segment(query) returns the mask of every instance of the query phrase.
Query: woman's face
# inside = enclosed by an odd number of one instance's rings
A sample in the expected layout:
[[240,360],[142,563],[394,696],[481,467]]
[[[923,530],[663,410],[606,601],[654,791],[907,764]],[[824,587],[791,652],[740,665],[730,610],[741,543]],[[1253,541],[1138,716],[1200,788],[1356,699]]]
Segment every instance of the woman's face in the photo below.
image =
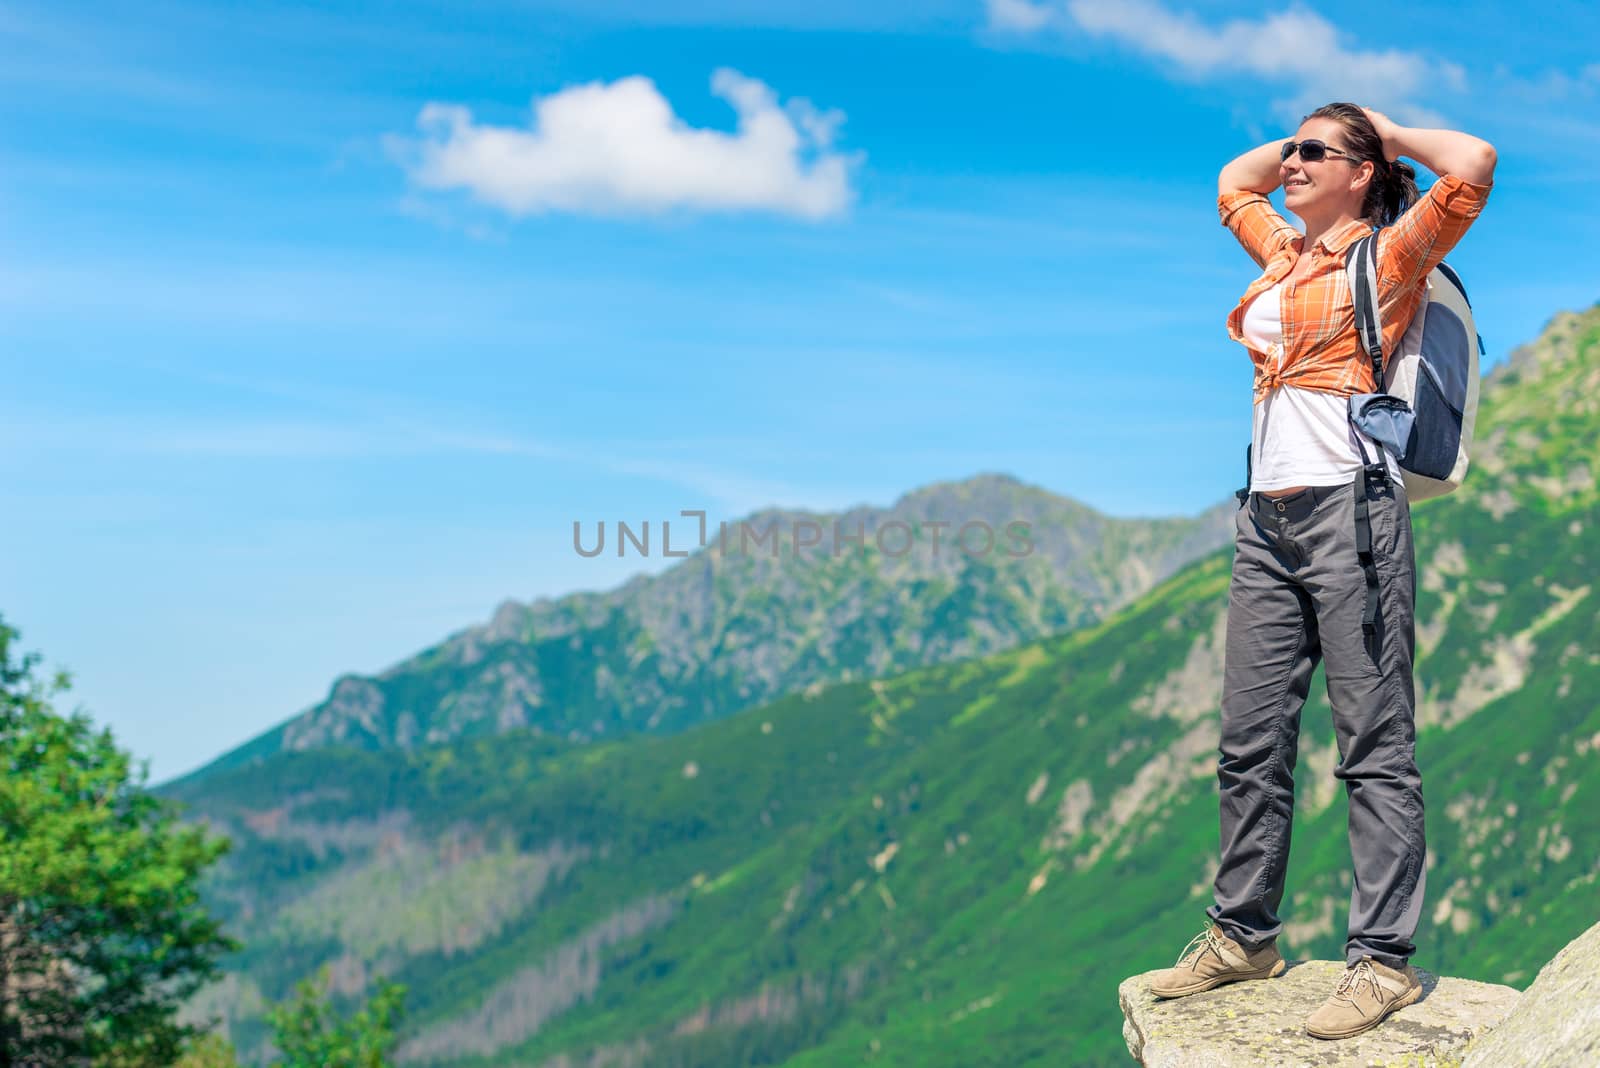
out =
[[1349,152],[1342,125],[1332,119],[1313,118],[1302,124],[1294,136],[1294,141],[1319,140],[1328,145],[1329,153],[1320,161],[1306,162],[1298,151],[1280,164],[1280,181],[1285,191],[1285,206],[1300,217],[1337,215],[1352,204],[1357,211],[1365,194],[1364,185],[1351,188],[1365,173],[1360,165],[1340,154]]

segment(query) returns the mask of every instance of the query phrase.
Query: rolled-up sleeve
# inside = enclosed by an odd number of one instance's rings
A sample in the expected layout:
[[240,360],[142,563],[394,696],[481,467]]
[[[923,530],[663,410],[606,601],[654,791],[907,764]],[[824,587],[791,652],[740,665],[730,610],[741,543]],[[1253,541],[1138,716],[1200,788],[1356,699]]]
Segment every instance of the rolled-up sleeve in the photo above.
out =
[[1265,194],[1247,190],[1236,190],[1219,194],[1218,209],[1221,223],[1229,228],[1241,245],[1260,267],[1265,267],[1271,258],[1300,237],[1300,232],[1275,211]]
[[1456,176],[1446,175],[1441,177],[1391,225],[1381,230],[1377,253],[1380,300],[1387,298],[1399,299],[1438,265],[1463,236],[1484,206],[1493,185],[1469,183]]

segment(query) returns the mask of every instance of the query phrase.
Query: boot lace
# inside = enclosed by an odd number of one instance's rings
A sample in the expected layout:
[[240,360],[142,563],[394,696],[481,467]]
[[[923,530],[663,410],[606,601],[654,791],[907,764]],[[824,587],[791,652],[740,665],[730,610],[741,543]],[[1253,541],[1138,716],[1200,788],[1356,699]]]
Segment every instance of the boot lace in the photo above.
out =
[[1205,952],[1210,951],[1215,955],[1220,963],[1227,963],[1221,953],[1221,944],[1215,935],[1212,926],[1208,923],[1201,933],[1195,936],[1181,953],[1177,966],[1196,966]]
[[1342,998],[1353,1003],[1359,994],[1362,982],[1368,984],[1374,997],[1382,999],[1382,991],[1371,963],[1368,959],[1364,958],[1355,964],[1349,967],[1340,978],[1333,996]]

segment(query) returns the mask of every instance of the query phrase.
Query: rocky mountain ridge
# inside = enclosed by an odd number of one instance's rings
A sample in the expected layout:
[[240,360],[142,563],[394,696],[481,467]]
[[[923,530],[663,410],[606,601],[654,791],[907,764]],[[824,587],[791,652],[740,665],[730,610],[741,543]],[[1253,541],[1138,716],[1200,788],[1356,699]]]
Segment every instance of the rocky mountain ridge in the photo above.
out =
[[[706,545],[659,574],[637,576],[613,590],[501,603],[487,623],[461,632],[375,676],[345,675],[334,681],[327,699],[193,773],[198,777],[281,752],[336,745],[402,749],[523,727],[580,742],[630,733],[670,733],[800,689],[992,653],[1095,622],[1192,560],[1231,539],[1231,501],[1186,519],[1118,519],[1003,474],[985,474],[908,492],[888,508],[861,506],[836,514],[767,509],[730,524],[707,518]],[[684,529],[696,530],[693,519],[674,525],[676,552]]]

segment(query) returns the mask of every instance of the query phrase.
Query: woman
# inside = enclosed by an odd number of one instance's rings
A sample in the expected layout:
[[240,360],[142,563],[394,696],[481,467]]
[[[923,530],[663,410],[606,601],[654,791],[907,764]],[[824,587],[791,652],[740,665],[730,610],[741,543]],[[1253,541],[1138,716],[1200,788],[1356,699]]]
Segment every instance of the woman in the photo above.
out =
[[[1491,144],[1459,132],[1398,126],[1380,112],[1336,102],[1307,115],[1292,141],[1263,144],[1231,161],[1218,176],[1220,218],[1263,270],[1227,318],[1229,335],[1246,346],[1256,369],[1248,493],[1241,491],[1227,628],[1219,767],[1221,856],[1206,928],[1151,985],[1157,996],[1181,996],[1236,980],[1277,977],[1286,966],[1276,947],[1294,804],[1293,781],[1300,715],[1317,662],[1323,661],[1341,761],[1334,774],[1346,784],[1354,876],[1343,974],[1328,1001],[1306,1020],[1307,1032],[1322,1039],[1358,1035],[1422,994],[1410,958],[1425,891],[1423,794],[1414,755],[1414,565],[1409,512],[1399,465],[1348,418],[1348,395],[1381,391],[1357,334],[1345,268],[1345,252],[1376,225],[1383,352],[1391,354],[1426,292],[1428,274],[1458,242],[1486,202],[1497,157]],[[1396,160],[1409,155],[1441,177],[1419,199],[1412,168]],[[1274,211],[1265,195],[1282,184],[1285,206],[1306,224],[1303,236]],[[1367,567],[1357,553],[1357,521],[1363,501],[1372,550]],[[1373,628],[1363,630],[1371,573],[1375,573]]]

